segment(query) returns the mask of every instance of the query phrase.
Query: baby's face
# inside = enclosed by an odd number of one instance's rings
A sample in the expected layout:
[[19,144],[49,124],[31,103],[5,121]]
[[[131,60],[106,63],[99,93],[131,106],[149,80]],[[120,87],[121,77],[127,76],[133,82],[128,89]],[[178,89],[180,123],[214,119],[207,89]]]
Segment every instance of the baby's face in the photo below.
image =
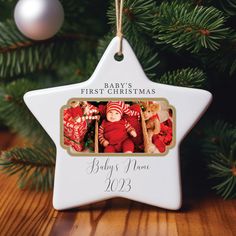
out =
[[107,120],[111,122],[115,122],[120,120],[121,118],[121,114],[115,110],[110,110],[106,115]]

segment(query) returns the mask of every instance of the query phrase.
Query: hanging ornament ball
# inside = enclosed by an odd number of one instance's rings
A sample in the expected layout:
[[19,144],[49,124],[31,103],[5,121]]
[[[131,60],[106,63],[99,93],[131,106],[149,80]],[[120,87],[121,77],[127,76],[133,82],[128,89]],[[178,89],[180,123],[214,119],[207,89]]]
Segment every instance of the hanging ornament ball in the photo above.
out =
[[64,20],[64,12],[63,8],[61,4],[58,0],[19,0],[15,8],[14,14],[14,18],[17,26],[20,31],[26,36],[34,40],[44,40],[52,37],[58,32],[61,27]]

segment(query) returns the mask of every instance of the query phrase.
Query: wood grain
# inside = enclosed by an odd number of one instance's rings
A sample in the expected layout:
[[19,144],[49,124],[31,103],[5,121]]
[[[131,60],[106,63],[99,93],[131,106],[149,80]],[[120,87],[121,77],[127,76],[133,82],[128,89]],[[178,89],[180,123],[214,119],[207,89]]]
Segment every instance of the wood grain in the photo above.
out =
[[[236,235],[236,200],[232,200],[224,201],[214,195],[208,194],[201,196],[186,194],[184,201],[184,205],[180,211],[170,211],[154,207],[128,200],[116,198],[90,205],[77,209],[60,212],[54,210],[52,206],[52,193],[41,193],[19,190],[16,186],[16,177],[9,177],[0,173],[0,236],[6,236],[17,235],[21,236],[30,235],[48,235],[52,236],[83,235],[114,236],[125,235],[129,236],[136,235],[145,236],[160,235],[203,236],[201,235],[212,236],[230,236]],[[3,145],[2,139],[0,139],[0,148],[6,148],[12,142],[4,136],[8,144]],[[13,140],[13,135],[9,138]],[[202,190],[197,189],[197,192]]]
[[98,121],[97,119],[95,122],[95,133],[94,144],[95,148],[94,146],[94,151],[95,153],[99,153],[99,148],[98,133],[99,128]]
[[141,119],[142,129],[143,137],[144,147],[144,151],[145,153],[149,153],[148,147],[150,146],[150,141],[148,137],[148,131],[147,133],[146,123],[145,121],[143,112],[141,110]]

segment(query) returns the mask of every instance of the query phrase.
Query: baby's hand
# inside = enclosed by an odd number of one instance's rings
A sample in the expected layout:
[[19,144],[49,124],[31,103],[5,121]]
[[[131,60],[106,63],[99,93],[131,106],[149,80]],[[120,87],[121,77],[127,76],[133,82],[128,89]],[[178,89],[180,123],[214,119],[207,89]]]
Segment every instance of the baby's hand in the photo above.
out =
[[106,147],[110,144],[109,143],[106,139],[103,143],[103,146]]
[[133,130],[129,133],[132,135],[130,136],[137,137],[137,134],[135,130]]

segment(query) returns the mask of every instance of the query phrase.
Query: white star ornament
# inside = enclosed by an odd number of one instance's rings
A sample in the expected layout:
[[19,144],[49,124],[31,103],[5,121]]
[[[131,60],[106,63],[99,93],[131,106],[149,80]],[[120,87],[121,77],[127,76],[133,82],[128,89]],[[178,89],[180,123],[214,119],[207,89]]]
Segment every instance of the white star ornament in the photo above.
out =
[[[179,147],[182,140],[199,119],[208,106],[212,98],[212,94],[205,90],[188,88],[166,85],[153,82],[148,79],[128,42],[123,38],[123,60],[119,61],[115,60],[114,56],[117,52],[120,38],[115,37],[110,43],[93,74],[87,81],[76,84],[27,92],[24,97],[25,103],[55,143],[57,149],[53,201],[54,209],[62,210],[76,207],[116,197],[121,197],[163,208],[172,209],[179,209],[182,203],[181,196],[181,186],[179,158]],[[141,104],[140,101],[146,102],[146,106],[153,104],[159,104],[159,113],[163,110],[163,118],[155,121],[160,123],[161,131],[154,138],[146,133],[149,129],[148,121],[141,114],[141,119],[144,142],[144,149],[138,152],[128,153],[119,150],[113,153],[107,153],[101,143],[96,153],[85,148],[81,151],[75,150],[74,144],[81,148],[80,144],[69,137],[69,144],[65,144],[64,139],[66,135],[63,124],[63,113],[70,105],[72,100],[79,101],[86,101],[97,108],[100,103],[105,106],[108,101],[123,101],[131,110],[132,105]],[[96,121],[85,120],[87,127]],[[143,115],[148,108],[143,106]],[[100,127],[103,118],[98,123]]]

